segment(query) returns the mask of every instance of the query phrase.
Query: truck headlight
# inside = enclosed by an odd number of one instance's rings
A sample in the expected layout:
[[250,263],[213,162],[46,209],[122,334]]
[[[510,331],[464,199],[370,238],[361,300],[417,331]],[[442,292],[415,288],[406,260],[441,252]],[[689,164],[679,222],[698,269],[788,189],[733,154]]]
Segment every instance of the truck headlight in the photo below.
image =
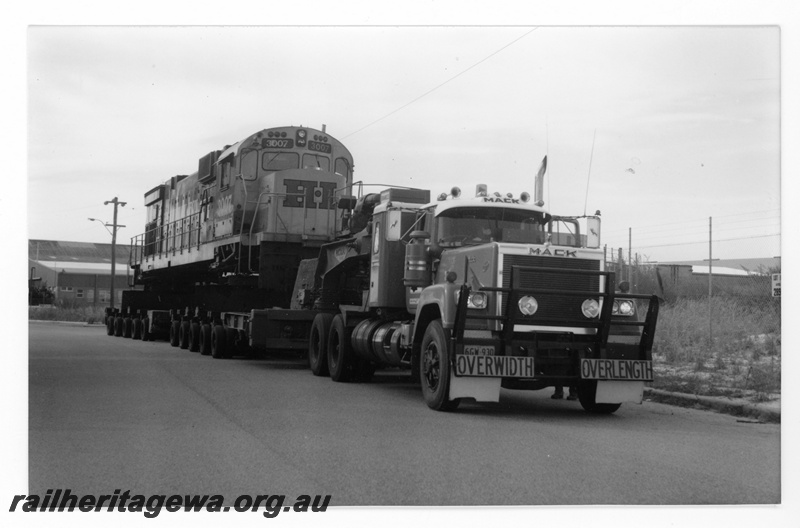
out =
[[478,291],[480,292],[471,292],[468,298],[468,307],[475,309],[486,309],[488,302],[487,293]]
[[633,300],[627,299],[622,299],[618,300],[615,300],[612,307],[612,315],[619,316],[631,316],[635,315],[635,304]]
[[600,306],[599,302],[595,299],[587,299],[582,303],[581,310],[585,317],[590,318],[595,318],[599,316],[600,312]]
[[538,303],[536,299],[532,296],[524,296],[518,300],[518,305],[519,309],[522,314],[528,316],[535,314],[538,309]]
[[[467,307],[470,309],[476,309],[480,310],[486,308],[488,304],[488,297],[486,293],[479,291],[474,292],[470,292],[467,301]],[[457,304],[460,299],[460,290],[455,291],[455,300]]]

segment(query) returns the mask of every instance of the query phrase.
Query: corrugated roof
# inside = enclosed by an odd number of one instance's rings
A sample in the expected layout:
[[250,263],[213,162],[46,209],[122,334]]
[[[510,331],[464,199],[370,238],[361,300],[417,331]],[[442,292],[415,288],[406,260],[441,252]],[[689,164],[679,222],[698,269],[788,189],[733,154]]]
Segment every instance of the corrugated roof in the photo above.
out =
[[[111,244],[67,241],[37,240],[29,240],[29,259],[45,262],[49,261],[110,263],[111,258]],[[130,248],[127,242],[116,244],[116,260],[118,264],[128,262]]]
[[[68,261],[35,261],[34,259],[33,263],[37,265],[37,268],[44,269],[71,274],[111,275],[111,263],[96,263]],[[117,260],[116,267],[116,274],[123,277],[127,272],[127,261],[121,262]]]
[[[712,276],[715,275],[742,276],[759,275],[755,272],[750,272],[740,269],[724,267],[712,266],[711,271]],[[708,275],[709,269],[708,264],[703,265],[692,265],[692,274],[701,274]]]

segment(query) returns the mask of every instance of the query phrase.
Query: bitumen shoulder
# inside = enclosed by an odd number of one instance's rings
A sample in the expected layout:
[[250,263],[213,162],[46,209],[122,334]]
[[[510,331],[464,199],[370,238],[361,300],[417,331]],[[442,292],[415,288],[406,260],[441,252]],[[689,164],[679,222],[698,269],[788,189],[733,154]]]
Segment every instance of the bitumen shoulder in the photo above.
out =
[[665,391],[658,389],[646,388],[644,394],[645,400],[677,406],[710,410],[721,413],[754,420],[765,423],[781,423],[781,404],[780,399],[755,403],[745,399],[707,396]]

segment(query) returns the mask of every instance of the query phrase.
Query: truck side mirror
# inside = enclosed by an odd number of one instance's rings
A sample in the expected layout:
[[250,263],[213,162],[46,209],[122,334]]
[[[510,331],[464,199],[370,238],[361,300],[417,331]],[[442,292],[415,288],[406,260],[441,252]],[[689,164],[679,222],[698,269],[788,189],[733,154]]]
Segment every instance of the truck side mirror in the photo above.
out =
[[593,216],[589,216],[587,220],[586,247],[589,248],[600,248],[600,243],[601,221],[599,217]]

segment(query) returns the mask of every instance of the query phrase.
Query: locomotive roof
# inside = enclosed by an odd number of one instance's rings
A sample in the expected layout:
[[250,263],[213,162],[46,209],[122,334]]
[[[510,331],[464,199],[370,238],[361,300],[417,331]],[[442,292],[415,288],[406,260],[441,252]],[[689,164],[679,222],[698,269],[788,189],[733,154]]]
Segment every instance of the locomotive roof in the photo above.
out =
[[340,141],[327,132],[310,127],[289,125],[287,126],[281,126],[266,128],[260,131],[254,133],[224,149],[224,150],[217,159],[220,161],[231,155],[237,154],[241,147],[245,145],[250,145],[256,137],[266,137],[267,132],[285,129],[291,129],[293,130],[302,129],[312,133],[324,135],[334,141],[338,144],[337,148],[344,149],[352,158],[352,155],[347,147]]

